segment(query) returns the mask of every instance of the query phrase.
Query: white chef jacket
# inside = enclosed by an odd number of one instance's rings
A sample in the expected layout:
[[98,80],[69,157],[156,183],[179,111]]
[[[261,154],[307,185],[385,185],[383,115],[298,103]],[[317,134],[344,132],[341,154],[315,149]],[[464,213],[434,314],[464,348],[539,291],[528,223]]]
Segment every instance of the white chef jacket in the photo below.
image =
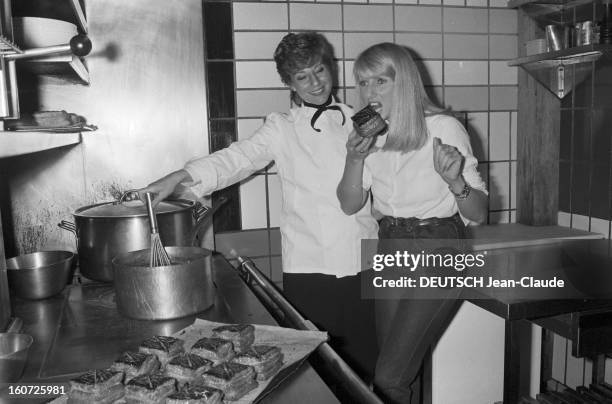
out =
[[272,113],[266,119],[264,125],[251,136],[211,155],[190,161],[184,166],[198,186],[192,188],[197,195],[205,195],[234,183],[265,167],[274,159],[281,185],[282,205],[280,216],[283,269],[285,273],[321,273],[334,275],[338,277],[353,275],[360,271],[360,239],[376,239],[378,226],[372,215],[369,201],[358,213],[349,216],[343,213],[336,195],[336,189],[344,169],[347,137],[352,130],[351,117],[354,113],[348,106],[338,103],[332,103],[341,107],[345,116],[344,126],[340,111],[327,110],[321,114],[314,126],[322,131],[316,132],[311,126],[311,118],[317,109],[303,106],[295,108],[284,114]]
[[[456,118],[442,114],[426,117],[426,124],[429,135],[426,143],[421,149],[402,154],[397,151],[378,151],[366,157],[364,171],[364,187],[372,189],[374,209],[386,216],[410,218],[415,217],[421,219],[432,217],[450,217],[459,211],[456,201],[447,184],[435,170],[433,163],[433,137],[439,137],[443,143],[455,146],[465,158],[463,173],[464,180],[473,188],[486,192],[486,187],[477,170],[478,161],[473,155],[467,132]],[[383,145],[387,135],[377,141]],[[466,225],[470,221],[463,218]]]

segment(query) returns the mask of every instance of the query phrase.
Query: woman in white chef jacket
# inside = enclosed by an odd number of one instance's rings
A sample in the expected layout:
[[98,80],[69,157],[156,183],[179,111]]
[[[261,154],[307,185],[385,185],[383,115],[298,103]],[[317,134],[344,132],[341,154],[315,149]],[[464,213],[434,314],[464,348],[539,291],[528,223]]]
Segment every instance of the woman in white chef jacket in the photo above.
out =
[[[477,170],[477,161],[473,155],[468,135],[460,122],[432,103],[427,96],[417,67],[407,48],[391,43],[381,43],[364,50],[354,62],[354,72],[361,103],[375,108],[388,123],[389,129],[372,148],[373,138],[362,138],[354,133],[349,137],[344,175],[338,187],[338,196],[347,215],[357,212],[373,197],[373,209],[383,215],[379,232],[379,253],[391,253],[412,249],[417,253],[433,244],[431,239],[442,240],[444,247],[461,248],[467,235],[465,223],[470,222],[484,222],[487,212],[486,187]],[[392,289],[375,301],[377,335],[380,351],[375,373],[375,387],[386,403],[409,404],[418,402],[419,371],[426,354],[442,333],[458,307],[458,290],[443,288],[435,293],[417,287],[404,289],[398,296]],[[444,276],[459,275],[448,271],[440,272]]]
[[377,353],[373,322],[373,305],[371,300],[363,300],[360,296],[360,240],[377,238],[377,224],[370,214],[368,202],[353,216],[344,215],[336,196],[336,187],[341,178],[346,152],[345,144],[352,129],[351,108],[337,101],[332,94],[333,79],[335,71],[332,48],[322,35],[315,33],[293,33],[285,36],[277,47],[274,56],[278,72],[283,82],[290,87],[293,101],[297,106],[284,113],[271,113],[260,128],[251,136],[213,154],[191,160],[183,168],[156,181],[139,191],[156,193],[154,204],[169,196],[179,184],[189,185],[200,197],[226,187],[275,162],[281,184],[282,208],[280,215],[280,230],[282,237],[283,289],[290,302],[316,325],[330,333],[332,345],[356,371],[366,378],[371,377]]

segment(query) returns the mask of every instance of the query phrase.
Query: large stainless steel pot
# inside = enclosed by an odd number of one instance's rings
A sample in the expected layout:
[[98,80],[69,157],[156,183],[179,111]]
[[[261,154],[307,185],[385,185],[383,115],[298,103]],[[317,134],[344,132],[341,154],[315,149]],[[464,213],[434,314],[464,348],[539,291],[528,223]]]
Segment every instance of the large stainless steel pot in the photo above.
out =
[[113,260],[115,281],[116,301],[118,309],[121,314],[130,318],[152,320],[172,319],[182,317],[200,312],[211,306],[214,300],[214,286],[212,278],[211,257],[211,251],[197,247],[166,247],[167,252],[171,259],[173,265],[149,267],[150,249],[130,252],[116,256]]
[[[89,279],[106,282],[112,282],[114,277],[112,263],[114,257],[125,252],[141,250],[150,247],[151,234],[146,207],[140,200],[126,202],[117,201],[84,206],[74,212],[74,223],[62,221],[59,226],[76,234],[78,258],[81,274]],[[219,203],[214,209],[207,208],[193,201],[176,199],[163,201],[156,208],[160,238],[165,246],[191,246],[196,236],[214,212],[223,202]]]

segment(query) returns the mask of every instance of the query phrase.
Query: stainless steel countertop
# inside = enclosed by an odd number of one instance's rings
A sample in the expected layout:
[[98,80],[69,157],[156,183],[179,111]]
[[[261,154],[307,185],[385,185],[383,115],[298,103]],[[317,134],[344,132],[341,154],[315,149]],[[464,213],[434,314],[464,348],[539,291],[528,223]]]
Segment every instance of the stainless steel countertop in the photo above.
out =
[[[34,342],[29,352],[28,361],[20,383],[61,383],[89,369],[108,367],[119,354],[126,350],[135,349],[143,338],[153,335],[170,335],[191,324],[197,316],[165,321],[143,321],[124,318],[117,312],[112,285],[97,283],[69,286],[59,296],[39,301],[17,300],[13,302],[13,314],[24,321],[24,332],[33,336]],[[211,308],[197,315],[198,318],[220,322],[277,325],[275,321],[226,260],[220,255],[214,255],[213,260],[213,273],[216,290],[215,303]],[[304,363],[282,383],[259,402],[265,403],[339,403],[334,395],[308,363]],[[8,399],[8,392],[5,388],[0,394],[0,403],[39,403],[48,400],[30,399]]]

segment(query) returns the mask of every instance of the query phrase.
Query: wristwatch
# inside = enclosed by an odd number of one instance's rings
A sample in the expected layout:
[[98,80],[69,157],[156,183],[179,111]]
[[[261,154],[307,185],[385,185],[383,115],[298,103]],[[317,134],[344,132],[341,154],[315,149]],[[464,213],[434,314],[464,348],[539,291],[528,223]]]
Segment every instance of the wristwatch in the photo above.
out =
[[471,189],[470,185],[466,182],[461,192],[459,193],[455,193],[449,185],[449,189],[451,193],[452,193],[457,200],[466,200],[469,195],[471,191]]

